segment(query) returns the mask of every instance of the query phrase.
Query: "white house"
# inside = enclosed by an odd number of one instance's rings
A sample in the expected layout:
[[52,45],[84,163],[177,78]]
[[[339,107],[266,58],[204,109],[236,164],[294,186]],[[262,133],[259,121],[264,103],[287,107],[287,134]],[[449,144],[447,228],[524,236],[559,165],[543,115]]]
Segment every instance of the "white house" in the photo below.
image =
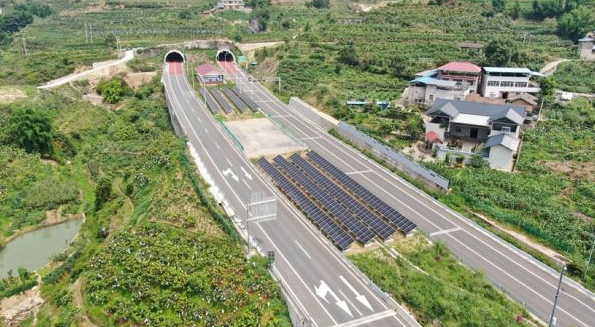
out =
[[245,4],[243,0],[220,0],[217,4],[217,9],[224,10],[230,9],[237,10],[241,10],[245,8]]
[[595,32],[592,32],[587,34],[584,38],[578,40],[578,54],[581,59],[591,60],[595,60]]
[[[525,108],[511,104],[496,104],[453,100],[437,99],[431,109],[426,112],[427,119],[426,126],[426,139],[432,138],[433,147],[437,150],[438,158],[444,158],[447,153],[469,157],[475,153],[481,155],[486,158],[491,168],[510,171],[513,167],[514,161],[520,142],[519,136],[526,114]],[[472,146],[465,150],[452,149],[449,144],[463,142]],[[482,149],[475,152],[471,151],[473,148]],[[434,142],[436,138],[440,139],[441,143]]]
[[480,92],[484,97],[499,98],[507,99],[509,95],[522,93],[537,94],[540,92],[540,87],[529,79],[536,76],[544,76],[537,72],[534,72],[526,68],[488,67],[484,67],[481,84],[481,90]]

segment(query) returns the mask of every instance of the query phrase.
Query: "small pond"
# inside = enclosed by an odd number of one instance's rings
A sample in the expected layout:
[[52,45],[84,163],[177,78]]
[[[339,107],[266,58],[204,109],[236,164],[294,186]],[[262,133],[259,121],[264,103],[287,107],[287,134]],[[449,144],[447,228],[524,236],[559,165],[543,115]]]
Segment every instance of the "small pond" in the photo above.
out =
[[18,267],[22,267],[30,271],[36,270],[48,263],[53,255],[60,253],[68,246],[78,232],[83,222],[83,219],[78,219],[42,228],[19,236],[7,244],[0,253],[0,278],[4,278],[8,276],[8,271],[12,269],[14,277],[18,275],[17,271]]

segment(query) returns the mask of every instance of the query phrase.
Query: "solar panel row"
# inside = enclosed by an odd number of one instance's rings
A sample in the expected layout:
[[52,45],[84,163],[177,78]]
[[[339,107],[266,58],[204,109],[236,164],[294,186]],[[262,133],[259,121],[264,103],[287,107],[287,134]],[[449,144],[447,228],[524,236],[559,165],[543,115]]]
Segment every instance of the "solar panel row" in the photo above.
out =
[[222,90],[225,95],[229,98],[240,111],[242,113],[249,111],[249,109],[247,105],[233,92],[228,88],[223,88]]
[[219,103],[226,113],[233,113],[233,108],[229,103],[217,89],[212,88],[211,87],[210,92],[216,100]]
[[259,106],[253,101],[250,94],[245,93],[241,93],[237,87],[232,88],[232,90],[235,94],[239,96],[243,102],[247,104],[249,108],[256,112],[257,111],[259,110]]
[[321,210],[305,195],[294,185],[286,178],[270,163],[265,158],[261,158],[257,163],[273,180],[280,190],[284,193],[303,211],[304,211],[309,219],[322,230],[322,231],[339,249],[344,250],[348,248],[355,240],[350,235],[338,225],[325,213]]
[[213,114],[216,114],[221,111],[221,108],[214,99],[212,95],[205,89],[207,88],[202,88],[200,92],[204,99],[208,107]]
[[296,153],[290,157],[291,161],[299,167],[304,173],[310,177],[312,181],[317,183],[332,197],[338,200],[362,222],[367,226],[378,236],[383,240],[390,238],[396,231],[387,223],[360,203],[353,197],[318,170],[308,162]]
[[308,177],[298,170],[296,166],[290,163],[284,158],[281,156],[276,156],[273,160],[277,165],[283,171],[306,190],[307,193],[318,202],[329,212],[335,217],[337,221],[348,229],[355,236],[356,240],[364,244],[367,244],[375,238],[375,234],[350,213],[336,200],[331,197]]
[[354,193],[372,208],[378,212],[405,234],[411,233],[417,226],[407,218],[373,194],[349,176],[314,151],[310,151],[307,155],[309,158],[325,171]]

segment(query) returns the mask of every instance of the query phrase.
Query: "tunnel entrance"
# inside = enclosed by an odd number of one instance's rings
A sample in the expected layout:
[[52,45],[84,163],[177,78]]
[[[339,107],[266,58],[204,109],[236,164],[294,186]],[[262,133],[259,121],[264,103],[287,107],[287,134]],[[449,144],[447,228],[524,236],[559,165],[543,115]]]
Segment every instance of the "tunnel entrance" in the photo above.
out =
[[235,57],[231,51],[227,50],[219,50],[217,54],[217,58],[216,58],[218,62],[235,62]]
[[173,51],[169,51],[165,56],[164,60],[166,63],[173,62],[178,62],[182,63],[185,62],[184,54],[176,50],[171,50]]

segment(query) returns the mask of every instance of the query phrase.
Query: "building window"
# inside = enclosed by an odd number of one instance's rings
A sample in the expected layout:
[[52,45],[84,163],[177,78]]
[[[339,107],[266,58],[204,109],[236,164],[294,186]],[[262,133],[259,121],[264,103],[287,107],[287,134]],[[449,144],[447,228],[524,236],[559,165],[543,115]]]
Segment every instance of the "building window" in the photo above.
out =
[[515,85],[515,87],[523,87],[521,88],[527,87],[528,83],[526,82],[516,82]]
[[461,133],[462,131],[461,127],[460,126],[456,126],[455,128],[455,132],[457,133]]
[[434,97],[433,95],[429,95],[429,100],[432,101]]
[[502,87],[512,87],[514,86],[514,82],[510,81],[502,81],[500,85]]
[[499,81],[488,81],[487,85],[490,86],[497,86],[495,87],[499,86]]

